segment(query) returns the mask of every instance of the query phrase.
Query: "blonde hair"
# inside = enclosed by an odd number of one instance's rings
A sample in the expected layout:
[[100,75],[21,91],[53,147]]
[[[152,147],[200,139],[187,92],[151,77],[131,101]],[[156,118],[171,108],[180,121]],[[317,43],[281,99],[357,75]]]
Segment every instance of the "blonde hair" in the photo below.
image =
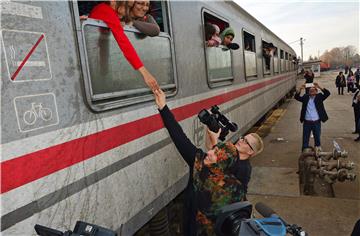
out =
[[262,138],[256,133],[252,133],[248,134],[253,136],[256,140],[256,141],[253,145],[252,143],[252,147],[255,152],[252,156],[255,156],[259,154],[263,151],[264,147],[264,144]]

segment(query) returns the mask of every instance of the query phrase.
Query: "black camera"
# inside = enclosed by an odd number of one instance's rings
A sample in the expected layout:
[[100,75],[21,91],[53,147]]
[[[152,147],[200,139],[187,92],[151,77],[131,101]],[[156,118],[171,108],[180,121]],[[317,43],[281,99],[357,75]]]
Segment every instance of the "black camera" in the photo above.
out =
[[231,122],[219,111],[219,107],[215,105],[211,107],[211,114],[205,109],[201,110],[198,115],[198,117],[203,124],[207,125],[208,128],[213,132],[217,133],[221,127],[221,132],[219,138],[222,141],[224,141],[226,136],[228,135],[229,131],[235,132],[238,128],[236,123]]
[[73,231],[69,230],[64,232],[36,224],[34,227],[37,234],[41,236],[117,236],[117,233],[111,230],[92,224],[80,221],[77,221],[75,227]]

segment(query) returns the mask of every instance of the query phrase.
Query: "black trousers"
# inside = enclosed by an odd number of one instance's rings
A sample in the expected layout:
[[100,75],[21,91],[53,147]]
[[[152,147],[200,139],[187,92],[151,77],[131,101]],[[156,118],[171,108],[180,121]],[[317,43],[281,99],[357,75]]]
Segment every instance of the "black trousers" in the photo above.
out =
[[[344,87],[338,87],[338,94],[341,95],[339,94],[343,95],[344,89]],[[340,92],[341,90],[341,94]]]

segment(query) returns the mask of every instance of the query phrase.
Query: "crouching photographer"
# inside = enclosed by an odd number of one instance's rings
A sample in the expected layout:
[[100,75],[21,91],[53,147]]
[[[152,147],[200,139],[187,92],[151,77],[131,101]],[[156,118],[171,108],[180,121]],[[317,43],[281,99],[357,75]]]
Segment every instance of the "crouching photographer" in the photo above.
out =
[[165,127],[179,152],[190,168],[190,176],[188,185],[186,190],[185,203],[184,227],[185,229],[184,235],[216,235],[214,230],[216,219],[222,206],[241,201],[244,199],[245,193],[244,186],[240,178],[236,178],[236,171],[241,172],[241,162],[260,153],[263,149],[263,143],[260,137],[256,133],[249,134],[242,138],[234,144],[230,142],[217,142],[217,138],[220,136],[221,130],[216,133],[208,130],[208,146],[214,145],[215,146],[206,152],[198,148],[189,140],[172,113],[166,104],[166,98],[164,92],[160,89],[154,90],[155,100]]

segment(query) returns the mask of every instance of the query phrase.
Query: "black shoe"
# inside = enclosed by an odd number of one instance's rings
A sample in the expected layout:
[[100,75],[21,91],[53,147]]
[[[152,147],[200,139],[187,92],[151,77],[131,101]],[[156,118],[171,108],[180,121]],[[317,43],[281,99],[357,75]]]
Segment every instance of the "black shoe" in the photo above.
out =
[[359,142],[360,140],[360,136],[355,139],[354,140],[355,142]]

